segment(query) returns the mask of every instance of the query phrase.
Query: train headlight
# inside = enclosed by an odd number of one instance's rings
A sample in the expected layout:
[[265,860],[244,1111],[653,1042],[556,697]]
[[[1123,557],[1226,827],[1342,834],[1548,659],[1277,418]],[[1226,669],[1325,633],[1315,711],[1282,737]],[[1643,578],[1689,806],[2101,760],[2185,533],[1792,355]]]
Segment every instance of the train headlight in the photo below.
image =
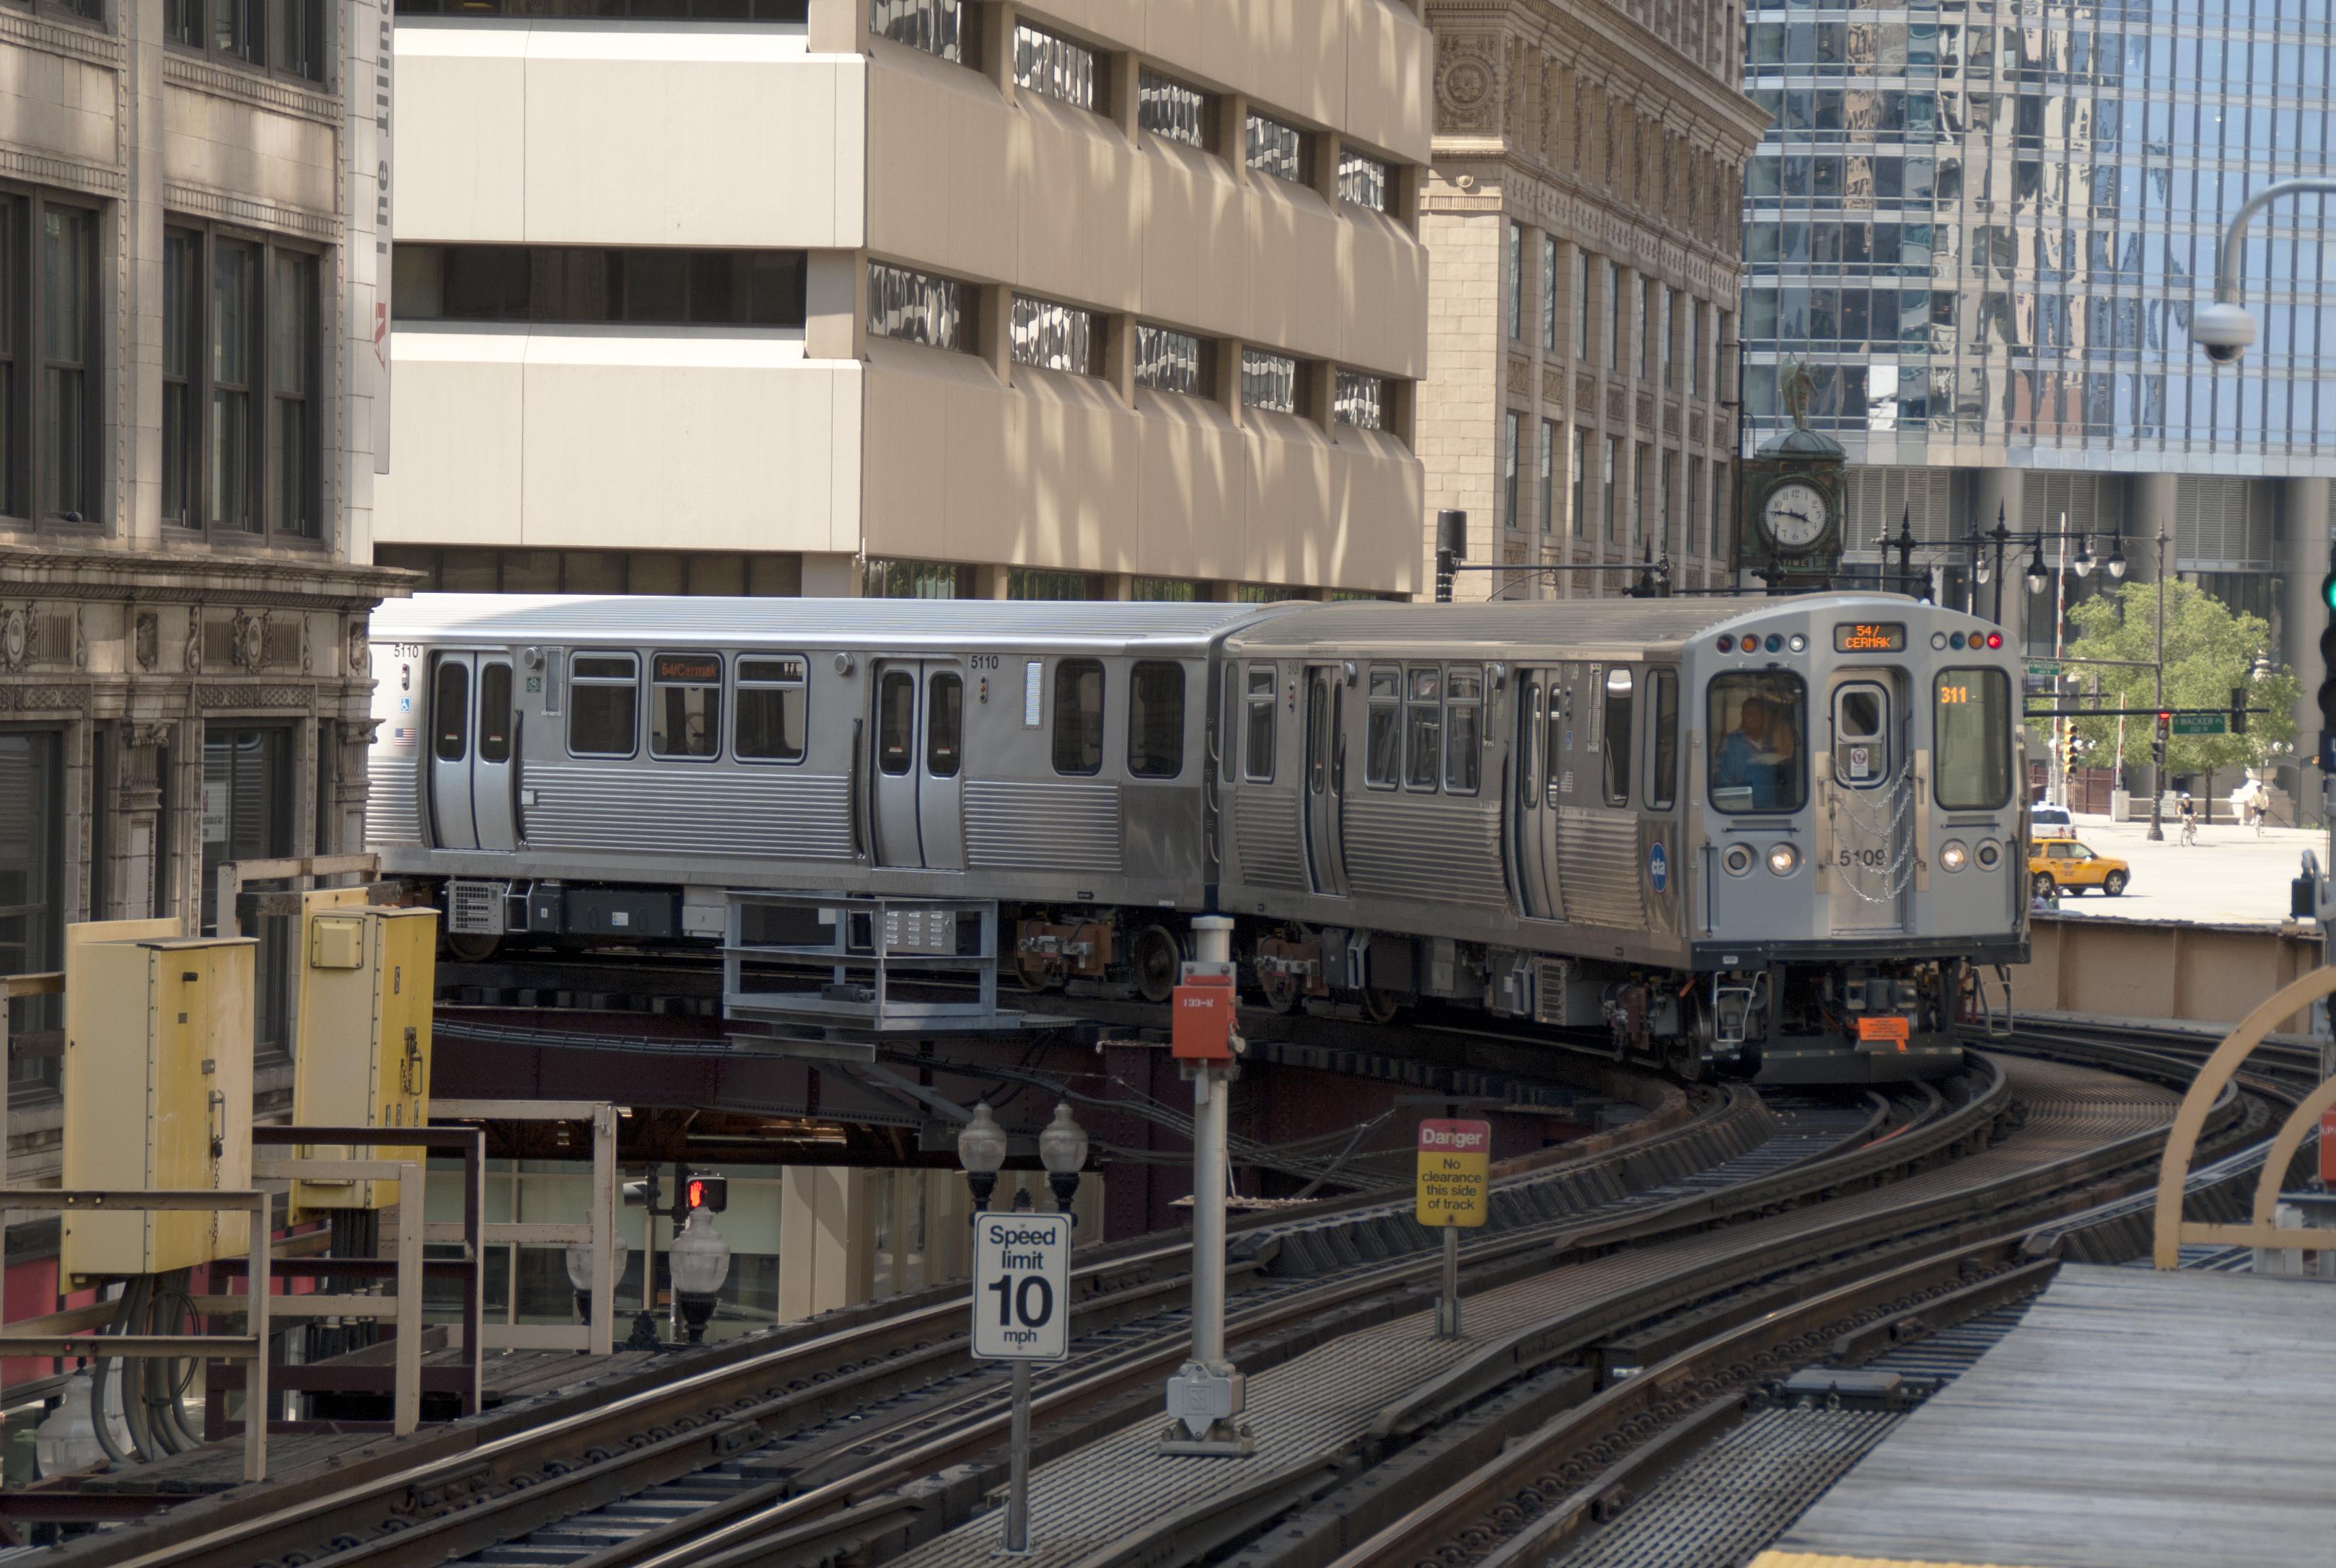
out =
[[1966,846],[1960,840],[1949,840],[1942,846],[1940,855],[1940,862],[1943,868],[1950,872],[1958,872],[1965,866],[1969,858],[1969,852]]
[[1747,875],[1753,869],[1757,858],[1753,851],[1747,846],[1737,844],[1729,847],[1722,857],[1723,868],[1730,875],[1739,876]]
[[1771,848],[1767,855],[1767,865],[1772,873],[1780,876],[1790,876],[1797,867],[1800,858],[1797,849],[1788,844],[1779,844]]
[[1976,862],[1982,870],[1994,870],[2002,859],[2002,848],[1994,839],[1981,841],[1976,851]]

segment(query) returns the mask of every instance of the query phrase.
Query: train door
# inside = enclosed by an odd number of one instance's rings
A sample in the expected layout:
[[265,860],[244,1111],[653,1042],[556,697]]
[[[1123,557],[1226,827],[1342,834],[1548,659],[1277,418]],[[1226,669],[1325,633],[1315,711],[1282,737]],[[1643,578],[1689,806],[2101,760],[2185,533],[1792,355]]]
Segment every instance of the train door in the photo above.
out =
[[1346,752],[1343,711],[1344,671],[1335,666],[1311,666],[1308,670],[1303,807],[1309,884],[1316,894],[1344,897],[1348,891],[1342,852],[1343,800]]
[[1908,749],[1904,742],[1903,702],[1897,673],[1860,669],[1836,674],[1829,693],[1831,749],[1825,802],[1832,886],[1832,924],[1835,932],[1902,929],[1904,891],[1911,879],[1913,778]]
[[433,655],[430,689],[431,798],[438,847],[511,851],[516,848],[512,771],[515,765],[516,717],[512,699],[512,667],[509,657],[490,653],[449,653]]
[[1548,715],[1558,694],[1553,672],[1530,669],[1520,673],[1514,763],[1517,789],[1514,806],[1515,849],[1523,914],[1530,918],[1554,919],[1560,915],[1545,844],[1554,817],[1550,803],[1552,755],[1547,745]]
[[879,661],[875,666],[871,819],[875,864],[887,866],[954,870],[963,867],[960,791],[964,710],[962,676],[952,666],[912,661]]

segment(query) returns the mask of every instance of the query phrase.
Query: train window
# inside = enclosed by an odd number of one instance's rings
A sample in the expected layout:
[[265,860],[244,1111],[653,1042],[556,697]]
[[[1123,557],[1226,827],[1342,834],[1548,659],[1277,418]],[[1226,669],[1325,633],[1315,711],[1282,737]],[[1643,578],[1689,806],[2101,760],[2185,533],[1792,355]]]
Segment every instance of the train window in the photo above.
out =
[[1101,771],[1104,744],[1105,673],[1100,661],[1079,659],[1060,661],[1056,673],[1052,744],[1054,769],[1060,774],[1090,775]]
[[1134,663],[1129,680],[1128,769],[1134,778],[1174,779],[1181,771],[1184,721],[1184,673],[1182,665],[1170,662],[1145,661]]
[[1604,790],[1606,802],[1611,806],[1624,806],[1630,802],[1632,731],[1633,672],[1627,668],[1610,668],[1604,678],[1602,724]]
[[1442,713],[1441,670],[1434,666],[1412,666],[1406,671],[1406,783],[1408,788],[1433,790],[1436,786],[1441,760]]
[[708,653],[657,653],[653,657],[649,740],[652,757],[710,760],[719,754],[723,660],[719,654]]
[[1991,810],[2000,808],[2010,799],[2011,778],[2010,742],[2011,713],[2008,675],[1999,669],[1942,669],[1934,678],[1933,734],[1935,750],[1934,787],[1938,804],[1948,810]]
[[1400,760],[1402,673],[1397,667],[1373,666],[1368,676],[1366,782],[1370,788],[1393,789],[1399,783]]
[[631,756],[638,747],[638,663],[634,654],[578,653],[570,657],[569,752],[580,756]]
[[1277,666],[1270,663],[1247,666],[1243,779],[1260,782],[1270,782],[1274,773],[1275,705],[1279,676]]
[[1652,747],[1651,765],[1647,785],[1648,805],[1654,809],[1669,809],[1676,802],[1678,779],[1679,681],[1677,671],[1658,670],[1650,672],[1649,684]]
[[881,771],[889,776],[904,776],[912,769],[914,755],[914,731],[915,676],[912,672],[897,668],[885,671],[881,681],[878,702],[878,757]]
[[1738,671],[1716,676],[1708,687],[1707,727],[1712,740],[1708,786],[1711,806],[1723,813],[1795,811],[1805,803],[1806,788],[1802,738],[1806,729],[1806,687],[1799,677],[1786,673]]
[[963,678],[953,672],[940,672],[929,676],[926,744],[926,772],[932,778],[954,778],[960,769],[963,716]]
[[1890,752],[1888,729],[1889,699],[1887,691],[1878,683],[1860,681],[1836,687],[1833,699],[1833,764],[1835,781],[1844,787],[1863,790],[1879,788],[1890,782],[1893,769]]
[[506,763],[511,756],[512,674],[511,663],[498,660],[483,663],[480,671],[478,729],[479,759],[485,763]]
[[1480,666],[1462,666],[1450,669],[1446,673],[1445,714],[1445,788],[1453,795],[1472,795],[1478,792],[1482,758],[1481,730],[1483,672]]
[[433,702],[433,718],[435,754],[438,760],[459,761],[465,758],[468,750],[469,702],[469,670],[466,664],[452,658],[442,660],[437,668]]
[[735,663],[735,727],[733,754],[745,760],[798,762],[804,757],[807,714],[806,661],[800,656],[741,658]]

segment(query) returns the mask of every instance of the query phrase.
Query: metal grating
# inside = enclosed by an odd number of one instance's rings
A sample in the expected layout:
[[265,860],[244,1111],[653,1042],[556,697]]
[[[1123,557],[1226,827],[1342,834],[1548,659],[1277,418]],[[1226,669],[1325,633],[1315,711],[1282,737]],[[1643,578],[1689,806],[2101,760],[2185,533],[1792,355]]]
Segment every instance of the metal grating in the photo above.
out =
[[448,885],[447,930],[462,934],[501,935],[506,934],[505,902],[511,885],[503,881],[453,880]]

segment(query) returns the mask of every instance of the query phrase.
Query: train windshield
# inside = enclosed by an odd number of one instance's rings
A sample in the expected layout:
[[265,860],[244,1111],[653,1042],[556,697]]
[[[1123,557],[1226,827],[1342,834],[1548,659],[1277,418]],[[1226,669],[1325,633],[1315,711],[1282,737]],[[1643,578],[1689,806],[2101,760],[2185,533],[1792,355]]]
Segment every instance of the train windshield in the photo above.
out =
[[1709,794],[1714,809],[1728,813],[1795,811],[1804,806],[1806,789],[1804,738],[1806,729],[1806,689],[1799,677],[1786,673],[1738,671],[1717,675],[1708,687],[1708,733],[1711,738]]
[[2010,749],[2010,683],[2007,674],[2000,669],[1966,668],[1942,670],[1934,678],[1935,793],[1940,807],[1951,810],[1990,810],[2001,808],[2009,799],[2011,776]]

